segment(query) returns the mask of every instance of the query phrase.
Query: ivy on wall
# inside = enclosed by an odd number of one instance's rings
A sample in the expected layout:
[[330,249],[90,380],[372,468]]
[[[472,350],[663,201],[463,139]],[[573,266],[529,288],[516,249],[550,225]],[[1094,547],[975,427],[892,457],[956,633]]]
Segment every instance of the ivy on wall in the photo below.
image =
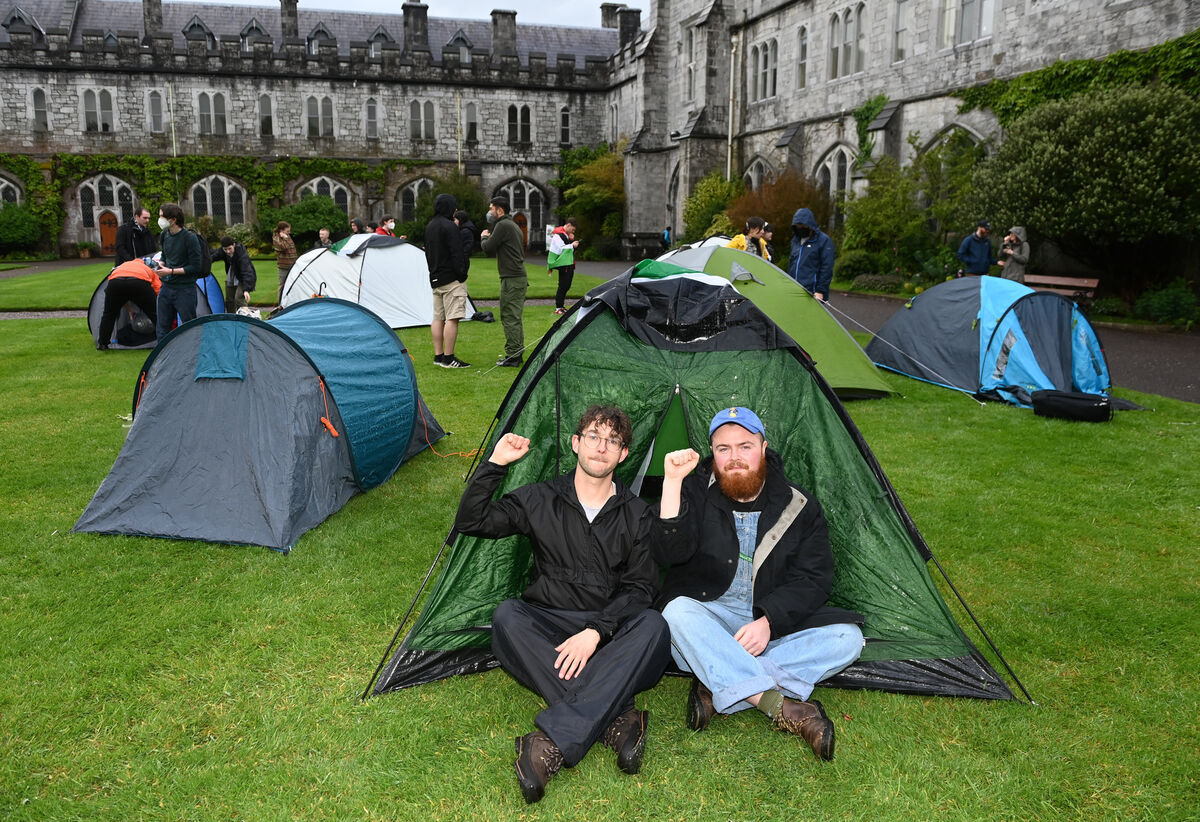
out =
[[0,154],[0,167],[21,182],[25,195],[25,202],[41,223],[44,233],[57,239],[64,217],[63,202],[60,187],[56,185],[52,174],[49,180],[44,172],[47,166],[27,156],[8,154]]
[[1200,97],[1200,28],[1184,36],[1141,51],[1120,51],[1098,60],[1061,61],[1045,68],[1005,80],[994,80],[985,85],[966,89],[955,94],[963,101],[960,112],[986,108],[995,113],[1001,125],[1007,126],[1028,111],[1048,101],[1067,99],[1084,93],[1108,90],[1123,87],[1159,84],[1179,89],[1192,97]]

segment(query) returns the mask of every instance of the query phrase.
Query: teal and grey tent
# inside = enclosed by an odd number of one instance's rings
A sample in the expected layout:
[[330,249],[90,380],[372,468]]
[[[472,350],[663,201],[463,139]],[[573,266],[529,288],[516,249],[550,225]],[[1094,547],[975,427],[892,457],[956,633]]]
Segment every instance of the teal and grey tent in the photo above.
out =
[[[530,453],[511,467],[500,491],[551,478],[575,466],[569,439],[579,415],[592,403],[616,403],[628,412],[634,424],[634,444],[619,473],[642,496],[653,497],[654,469],[667,451],[689,446],[706,453],[708,421],[720,408],[738,404],[756,409],[767,425],[771,446],[782,455],[788,475],[819,498],[827,516],[837,565],[833,603],[864,613],[868,643],[861,660],[828,683],[833,685],[926,694],[1012,698],[1010,688],[962,631],[935,585],[929,569],[932,554],[849,415],[802,349],[759,309],[719,277],[678,273],[678,267],[648,260],[622,276],[593,290],[553,327],[530,356],[501,405],[481,453],[488,454],[500,435],[511,430],[531,439]],[[375,694],[496,666],[490,651],[490,619],[496,604],[523,591],[533,570],[529,543],[521,537],[490,541],[450,532],[446,562],[419,615],[397,648],[405,617],[366,692]]]
[[1002,400],[1025,407],[1032,406],[1031,393],[1042,389],[1106,394],[1112,386],[1103,349],[1094,331],[1074,301],[1052,292],[1037,291],[1017,282],[990,276],[961,278],[941,283],[918,295],[889,318],[865,350],[874,363],[904,375],[990,399]]
[[133,424],[113,467],[72,530],[262,545],[286,552],[301,535],[341,508],[351,496],[384,483],[403,462],[445,435],[420,396],[410,358],[396,334],[371,311],[342,300],[320,299],[299,303],[264,321],[233,314],[210,315],[185,324],[164,338],[146,361],[135,387]]

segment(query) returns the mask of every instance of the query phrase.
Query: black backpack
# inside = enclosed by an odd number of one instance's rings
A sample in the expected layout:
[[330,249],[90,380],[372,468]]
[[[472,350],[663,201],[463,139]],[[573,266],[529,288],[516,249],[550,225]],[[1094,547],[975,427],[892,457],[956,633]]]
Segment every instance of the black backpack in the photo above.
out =
[[211,250],[206,240],[193,228],[187,228],[198,242],[201,256],[201,272],[196,279],[203,279],[210,275],[212,270],[212,257]]

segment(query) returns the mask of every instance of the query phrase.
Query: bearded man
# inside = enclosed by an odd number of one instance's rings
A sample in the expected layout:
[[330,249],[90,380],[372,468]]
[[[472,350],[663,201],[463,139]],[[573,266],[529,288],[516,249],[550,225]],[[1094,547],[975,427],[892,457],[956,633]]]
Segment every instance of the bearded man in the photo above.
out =
[[656,602],[671,629],[671,653],[678,667],[695,675],[688,700],[687,723],[692,730],[704,730],[716,712],[727,714],[754,707],[766,715],[772,727],[803,737],[820,760],[834,758],[834,726],[819,702],[809,699],[815,685],[852,664],[863,650],[862,615],[828,605],[835,570],[826,521],[816,500],[785,477],[780,456],[768,448],[763,421],[747,407],[720,410],[710,423],[711,456],[702,461],[693,449],[671,452],[665,459],[660,514],[661,537],[654,547],[655,560],[668,567],[663,590]]

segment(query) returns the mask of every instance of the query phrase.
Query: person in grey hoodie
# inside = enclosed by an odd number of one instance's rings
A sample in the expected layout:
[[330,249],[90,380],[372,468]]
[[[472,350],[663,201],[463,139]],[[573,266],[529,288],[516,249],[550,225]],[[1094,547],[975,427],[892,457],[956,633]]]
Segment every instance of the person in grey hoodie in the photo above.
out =
[[833,241],[821,231],[812,211],[807,208],[800,208],[793,215],[791,249],[787,273],[819,300],[825,301],[829,299],[835,256]]
[[1003,240],[999,256],[998,264],[1002,267],[1001,277],[1023,283],[1030,252],[1030,246],[1027,240],[1025,227],[1020,226],[1013,226]]

